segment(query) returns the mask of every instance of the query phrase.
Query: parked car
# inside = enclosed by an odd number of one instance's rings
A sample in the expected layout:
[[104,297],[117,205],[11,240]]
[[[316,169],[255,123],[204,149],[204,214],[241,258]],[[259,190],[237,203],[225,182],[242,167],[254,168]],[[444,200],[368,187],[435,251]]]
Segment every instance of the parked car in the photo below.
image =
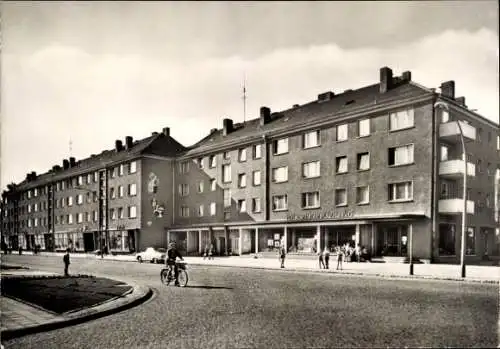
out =
[[148,247],[143,251],[136,254],[136,258],[139,263],[141,263],[144,261],[149,261],[152,263],[165,263],[166,251],[164,248],[160,248]]

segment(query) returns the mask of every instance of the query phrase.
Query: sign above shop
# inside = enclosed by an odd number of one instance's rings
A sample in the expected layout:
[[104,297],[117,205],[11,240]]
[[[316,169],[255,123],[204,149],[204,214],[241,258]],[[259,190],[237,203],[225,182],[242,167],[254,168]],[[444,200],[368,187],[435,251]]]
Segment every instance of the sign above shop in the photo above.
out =
[[303,214],[287,214],[287,220],[292,221],[312,221],[324,219],[342,219],[355,217],[353,211],[349,210],[343,210],[341,211],[335,211],[315,212]]

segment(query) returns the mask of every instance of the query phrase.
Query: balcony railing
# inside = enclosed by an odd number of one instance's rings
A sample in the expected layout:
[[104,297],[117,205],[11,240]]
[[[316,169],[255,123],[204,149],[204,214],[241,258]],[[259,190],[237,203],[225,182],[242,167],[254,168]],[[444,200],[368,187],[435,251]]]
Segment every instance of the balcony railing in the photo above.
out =
[[462,129],[465,141],[474,141],[476,138],[476,128],[462,121],[455,121],[451,121],[446,123],[440,124],[439,132],[440,134],[440,138],[451,142],[460,142],[460,130],[457,122],[459,122]]
[[[440,162],[439,167],[439,175],[446,178],[451,178],[458,179],[463,177],[464,167],[464,161],[457,159],[455,160],[449,160]],[[474,177],[476,174],[475,164],[467,162],[467,175]]]
[[[439,213],[446,214],[459,214],[463,213],[464,207],[462,198],[442,198],[438,201],[438,209]],[[475,205],[474,201],[467,200],[467,205],[466,209],[468,214],[475,214]]]

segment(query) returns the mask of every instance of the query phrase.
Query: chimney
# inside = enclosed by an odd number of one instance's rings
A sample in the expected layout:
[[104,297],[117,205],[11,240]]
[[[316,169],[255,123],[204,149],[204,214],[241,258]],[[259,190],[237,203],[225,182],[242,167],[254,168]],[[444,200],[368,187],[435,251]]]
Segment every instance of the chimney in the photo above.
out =
[[157,132],[153,132],[152,131],[151,136],[156,136],[160,133]]
[[453,99],[455,98],[455,83],[452,79],[451,81],[447,81],[442,83],[440,87],[441,87],[441,95],[445,97],[447,97]]
[[330,91],[327,92],[323,93],[318,95],[318,102],[323,102],[328,101],[334,98],[334,93]]
[[260,108],[260,125],[263,126],[271,121],[271,112],[270,108],[264,106]]
[[402,73],[402,79],[405,81],[411,81],[411,71],[406,71]]
[[170,136],[170,129],[169,127],[165,127],[164,129],[163,127],[162,133],[166,136]]
[[465,107],[466,107],[465,98],[466,97],[457,97],[455,100],[457,103]]
[[31,173],[27,173],[26,178],[26,179],[28,182],[31,181]]
[[64,170],[69,169],[70,164],[68,160],[66,159],[64,159],[63,162],[63,168]]
[[115,143],[115,148],[117,152],[118,152],[123,150],[123,145],[121,140],[116,140]]
[[384,67],[380,69],[380,93],[385,93],[389,90],[391,89],[392,85],[393,73],[391,69],[387,67]]
[[216,132],[217,132],[218,129],[216,128],[212,128],[210,132],[210,134],[212,134]]
[[69,158],[70,168],[71,168],[75,166],[76,165],[76,161],[74,160],[77,160],[73,157],[71,157]]
[[126,136],[126,147],[127,149],[131,149],[133,145],[133,138],[130,136]]
[[230,119],[225,118],[224,120],[223,118],[223,135],[226,136],[233,131],[233,121]]
[[301,106],[299,104],[295,104],[294,103],[293,108],[297,108]]

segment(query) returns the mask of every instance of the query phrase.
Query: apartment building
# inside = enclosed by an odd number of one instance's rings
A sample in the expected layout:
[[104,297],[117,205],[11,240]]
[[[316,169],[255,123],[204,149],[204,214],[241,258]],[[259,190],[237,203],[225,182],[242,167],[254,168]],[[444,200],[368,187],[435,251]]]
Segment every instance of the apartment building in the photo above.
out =
[[13,249],[21,248],[31,250],[37,245],[41,250],[54,251],[62,251],[69,248],[77,252],[86,252],[104,248],[111,252],[131,252],[158,242],[164,236],[163,229],[170,224],[169,215],[165,214],[168,205],[171,201],[171,174],[168,170],[177,154],[185,148],[169,136],[169,128],[164,128],[161,133],[153,132],[150,137],[134,142],[131,136],[127,136],[124,143],[120,140],[115,141],[115,148],[79,161],[74,158],[64,159],[61,167],[57,165],[46,173],[39,175],[31,171],[22,183],[9,185],[8,190],[3,193],[3,205],[2,240]]
[[[414,257],[424,261],[453,263],[459,261],[461,245],[461,219],[463,212],[464,168],[467,174],[466,241],[467,260],[472,261],[499,254],[498,186],[500,163],[499,126],[466,107],[465,97],[456,97],[454,81],[443,82],[438,92],[413,82],[410,71],[394,77],[391,68],[383,67],[377,83],[355,90],[321,93],[311,102],[278,112],[262,106],[259,117],[240,124],[224,118],[222,129],[212,129],[206,137],[190,147],[184,147],[167,135],[168,145],[158,141],[154,155],[149,147],[126,160],[137,159],[137,174],[120,189],[120,184],[114,183],[109,171],[120,166],[118,159],[91,169],[103,172],[104,184],[86,184],[90,190],[100,186],[109,217],[102,219],[108,226],[91,225],[87,246],[102,231],[108,232],[105,242],[111,246],[114,234],[123,241],[133,238],[136,249],[152,245],[165,246],[167,242],[174,239],[186,254],[198,255],[210,243],[219,254],[273,253],[281,243],[290,253],[311,254],[330,246],[348,243],[365,247],[374,255],[401,261],[412,251]],[[16,194],[30,188],[27,181],[4,197],[11,210],[5,218],[3,228],[16,224]],[[132,183],[137,183],[137,196],[130,203],[118,195]],[[137,221],[127,217],[128,211],[109,211],[130,206],[136,206]],[[90,213],[100,206],[84,197],[84,205]],[[20,221],[35,219],[35,212],[28,212]],[[61,178],[72,178],[70,169],[60,173]],[[21,230],[10,228],[14,236],[22,236]],[[466,151],[463,155],[462,138]]]

